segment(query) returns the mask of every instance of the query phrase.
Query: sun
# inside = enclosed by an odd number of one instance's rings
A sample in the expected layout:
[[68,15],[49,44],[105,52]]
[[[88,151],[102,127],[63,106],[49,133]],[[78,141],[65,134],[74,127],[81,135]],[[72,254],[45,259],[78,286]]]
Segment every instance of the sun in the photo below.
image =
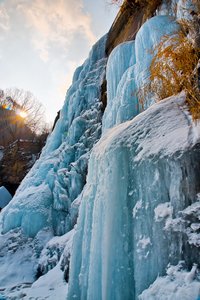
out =
[[19,111],[18,114],[21,118],[25,119],[27,117],[27,113],[24,111]]

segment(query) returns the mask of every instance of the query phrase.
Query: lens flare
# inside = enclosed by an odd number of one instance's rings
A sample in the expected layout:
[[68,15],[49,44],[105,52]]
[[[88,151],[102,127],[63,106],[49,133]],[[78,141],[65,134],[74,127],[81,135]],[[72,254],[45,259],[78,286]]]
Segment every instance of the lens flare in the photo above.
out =
[[22,119],[23,117],[23,119],[27,117],[27,113],[24,111],[19,111],[18,114]]

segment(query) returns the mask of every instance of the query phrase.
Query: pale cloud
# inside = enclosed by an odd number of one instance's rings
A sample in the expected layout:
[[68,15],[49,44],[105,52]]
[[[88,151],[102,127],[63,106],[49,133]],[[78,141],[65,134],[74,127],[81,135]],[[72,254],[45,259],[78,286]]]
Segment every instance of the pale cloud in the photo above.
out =
[[72,40],[77,33],[81,33],[88,41],[88,45],[92,45],[96,39],[92,31],[91,26],[91,21],[90,16],[83,12],[83,5],[82,0],[70,1],[72,0],[59,0],[55,1],[51,0],[38,0],[26,1],[21,0],[20,3],[18,1],[17,9],[20,14],[26,19],[25,23],[27,27],[31,32],[32,37],[31,38],[33,45],[37,51],[39,51],[41,59],[45,61],[49,60],[49,53],[53,44],[57,44],[57,46],[65,48],[69,47]]
[[102,8],[102,0],[0,0],[0,57],[1,67],[0,78],[1,88],[5,88],[14,86],[20,88],[33,92],[38,99],[45,105],[47,113],[48,120],[53,120],[57,111],[61,108],[66,93],[66,89],[70,86],[73,75],[74,69],[82,63],[87,57],[91,47],[99,36],[105,33],[109,26],[106,27],[105,12]]
[[9,30],[10,28],[10,22],[9,18],[10,19],[6,9],[3,5],[1,8],[0,6],[0,29],[4,30],[5,31]]
[[62,80],[60,80],[60,85],[58,87],[58,94],[61,96],[65,95],[67,88],[70,87],[72,80],[74,72],[74,70],[75,70],[77,66],[76,62],[71,61],[68,63],[68,67],[67,76],[63,76]]

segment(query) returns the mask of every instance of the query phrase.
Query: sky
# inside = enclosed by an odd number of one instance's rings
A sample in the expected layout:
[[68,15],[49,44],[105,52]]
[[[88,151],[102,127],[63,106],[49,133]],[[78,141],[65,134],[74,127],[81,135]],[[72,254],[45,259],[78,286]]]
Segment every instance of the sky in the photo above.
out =
[[62,106],[65,98],[66,90],[69,88],[75,68],[81,64],[87,57],[91,47],[98,39],[108,31],[117,13],[117,8],[113,5],[108,4],[108,0],[0,0],[0,89],[15,87],[22,89],[31,91],[40,102],[44,105],[46,112],[46,120],[52,123],[58,111]]

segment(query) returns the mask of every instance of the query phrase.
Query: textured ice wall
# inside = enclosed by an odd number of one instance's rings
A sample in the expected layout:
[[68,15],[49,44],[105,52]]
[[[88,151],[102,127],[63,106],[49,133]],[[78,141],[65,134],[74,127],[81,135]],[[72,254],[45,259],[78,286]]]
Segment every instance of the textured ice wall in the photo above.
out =
[[[101,109],[99,101],[101,84],[103,80],[106,61],[104,53],[106,37],[103,37],[94,47],[85,63],[77,69],[74,75],[73,83],[67,94],[65,103],[61,112],[61,116],[42,153],[40,158],[31,171],[24,180],[13,199],[3,214],[3,233],[20,226],[27,235],[34,236],[42,228],[46,226],[53,226],[55,234],[63,234],[72,228],[76,220],[77,205],[71,204],[81,192],[85,183],[89,153],[95,142],[101,137]],[[110,58],[107,69],[108,93],[108,107],[105,112],[104,127],[107,128],[132,118],[140,111],[137,99],[134,95],[134,76],[138,88],[148,75],[148,68],[152,57],[151,49],[160,39],[162,35],[176,31],[178,26],[168,17],[159,16],[148,21],[140,30],[136,38],[136,63],[135,67],[134,42],[125,43],[116,48]]]
[[[200,149],[193,149],[190,155],[188,140],[192,143],[190,135],[189,118],[182,108],[184,101],[184,96],[149,108],[155,101],[151,94],[145,99],[143,108],[148,110],[134,119],[110,130],[108,129],[137,115],[142,109],[136,98],[137,93],[149,80],[149,69],[153,56],[153,50],[159,43],[163,36],[176,34],[180,27],[172,17],[166,16],[156,16],[145,23],[138,32],[135,42],[123,43],[113,50],[109,59],[107,68],[108,104],[103,119],[103,125],[104,135],[92,153],[86,187],[84,191],[71,260],[70,285],[68,299],[75,297],[79,299],[134,299],[155,280],[158,274],[164,274],[168,262],[176,263],[181,259],[185,259],[189,264],[198,259],[197,251],[193,251],[193,256],[190,262],[187,240],[183,241],[183,234],[170,233],[163,231],[163,222],[195,199],[199,186],[196,177],[199,169],[193,166]],[[194,183],[193,189],[183,184],[184,172],[190,173]],[[130,111],[124,114],[122,102],[128,103],[127,108],[133,105]],[[164,210],[162,221],[158,212]],[[188,166],[188,155],[193,156]],[[180,156],[180,150],[187,153]],[[184,246],[184,256],[180,249]],[[182,171],[181,164],[186,169]],[[168,246],[173,240],[171,248]],[[131,84],[127,80],[131,78]],[[137,103],[137,109],[133,106]]]
[[138,104],[137,97],[134,96],[135,86],[134,74],[135,56],[135,41],[127,42],[121,44],[114,49],[110,55],[108,60],[106,72],[107,86],[107,106],[104,113],[103,120],[103,131],[125,121],[130,119],[134,116],[138,114],[139,110]]
[[76,221],[77,205],[72,203],[81,192],[86,180],[87,166],[90,151],[96,141],[100,138],[101,132],[101,120],[102,116],[100,98],[101,86],[105,73],[105,67],[106,63],[105,54],[105,46],[106,36],[94,45],[89,57],[82,66],[77,69],[74,75],[73,82],[67,94],[65,103],[61,112],[61,116],[57,123],[55,128],[42,152],[40,158],[23,181],[13,199],[3,212],[3,232],[6,232],[13,228],[20,227],[27,235],[32,236],[36,235],[39,230],[46,226],[53,227],[55,234],[63,234],[71,229]]
[[[150,67],[154,53],[153,51],[160,42],[163,36],[170,35],[168,36],[175,34],[180,28],[176,21],[172,17],[168,16],[155,16],[148,21],[141,27],[136,36],[135,43],[135,53],[136,57],[135,76],[136,88],[142,95],[142,88],[149,82],[150,72]],[[148,108],[151,104],[155,103],[155,97],[152,95],[147,96],[147,94],[145,94],[143,105],[144,109]]]
[[138,92],[142,92],[142,88],[149,81],[150,71],[150,66],[153,56],[153,50],[160,42],[163,36],[167,35],[171,35],[177,32],[180,27],[172,17],[166,16],[157,16],[152,18],[143,25],[136,36],[136,40],[134,41],[122,43],[113,50],[109,57],[106,70],[107,88],[107,106],[103,118],[103,132],[116,125],[131,119],[155,102],[155,98],[150,95],[149,96],[145,95],[143,106],[138,100]]
[[73,298],[90,300],[115,299],[134,299],[156,279],[158,274],[163,275],[169,262],[176,264],[180,260],[185,260],[189,266],[194,262],[199,263],[198,247],[190,247],[184,232],[165,231],[165,224],[170,218],[178,216],[178,212],[197,200],[196,195],[200,190],[199,177],[200,173],[199,146],[193,131],[195,127],[184,109],[185,96],[182,94],[154,105],[133,119],[110,130],[104,135],[94,148],[89,163],[89,172],[86,186],[84,190],[72,252],[68,300]]

